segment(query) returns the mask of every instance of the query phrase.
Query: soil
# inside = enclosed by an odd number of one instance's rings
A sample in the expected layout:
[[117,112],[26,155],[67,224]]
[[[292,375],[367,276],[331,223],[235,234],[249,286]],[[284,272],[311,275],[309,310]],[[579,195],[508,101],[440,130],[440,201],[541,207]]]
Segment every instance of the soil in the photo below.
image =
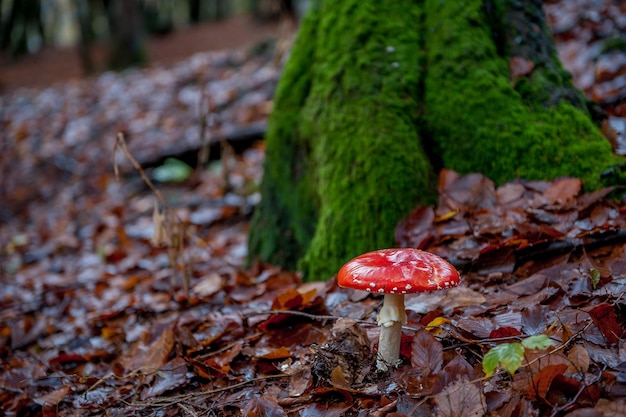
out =
[[[163,64],[167,66],[199,52],[229,49],[253,45],[261,41],[280,36],[281,29],[278,22],[262,22],[248,16],[242,15],[218,22],[207,22],[176,31],[169,34],[150,38],[148,44],[148,53],[150,65]],[[49,46],[42,49],[35,54],[18,58],[9,63],[0,61],[0,93],[6,93],[21,87],[45,87],[58,82],[84,76],[76,48],[62,48]],[[94,59],[98,68],[104,68],[106,49],[105,45],[97,45],[94,49]]]

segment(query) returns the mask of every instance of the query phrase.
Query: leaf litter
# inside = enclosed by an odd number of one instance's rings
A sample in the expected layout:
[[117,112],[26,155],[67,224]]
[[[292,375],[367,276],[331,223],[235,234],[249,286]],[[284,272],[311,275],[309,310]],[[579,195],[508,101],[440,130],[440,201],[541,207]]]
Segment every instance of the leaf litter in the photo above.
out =
[[[151,190],[133,167],[129,155],[137,159],[150,175],[150,161],[167,157],[183,137],[190,150],[263,125],[271,104],[271,93],[279,72],[267,55],[238,51],[197,56],[173,68],[103,75],[99,78],[1,98],[6,151],[0,158],[2,176],[0,222],[0,408],[5,415],[157,415],[452,416],[461,415],[622,416],[626,409],[625,288],[626,284],[625,202],[607,197],[622,190],[609,188],[583,195],[579,179],[563,178],[548,182],[516,181],[497,187],[485,176],[442,171],[438,207],[419,207],[397,226],[397,244],[430,250],[447,258],[463,271],[463,286],[444,292],[407,297],[408,320],[401,345],[402,364],[389,375],[373,373],[378,329],[375,320],[381,298],[338,288],[335,283],[303,283],[300,275],[261,263],[244,267],[249,215],[258,199],[257,187],[262,173],[263,143],[257,143],[238,154],[223,152],[224,158],[175,185],[159,182]],[[492,348],[542,334],[551,338],[552,348],[527,351],[515,374],[499,368],[487,379],[481,361]],[[128,153],[118,155],[121,179],[114,178],[112,151],[119,130],[128,138]],[[621,116],[620,104],[609,87],[586,90]],[[620,76],[619,59],[603,60],[602,84]],[[597,31],[597,20],[582,29]],[[557,36],[577,38],[564,29]],[[523,74],[528,63],[515,63]],[[155,188],[163,195],[155,205]]]

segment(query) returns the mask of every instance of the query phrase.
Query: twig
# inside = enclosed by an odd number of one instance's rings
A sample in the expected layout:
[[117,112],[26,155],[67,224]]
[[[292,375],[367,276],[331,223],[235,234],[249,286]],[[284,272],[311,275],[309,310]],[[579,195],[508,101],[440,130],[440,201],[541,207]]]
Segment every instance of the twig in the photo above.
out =
[[354,320],[356,323],[373,326],[378,326],[378,324],[370,321],[348,318],[350,317],[344,317],[329,315],[317,315],[309,313],[299,311],[287,310],[270,310],[268,311],[252,312],[244,315],[244,317],[249,317],[261,315],[276,315],[285,314],[299,316],[308,318],[312,320],[323,321],[332,321],[341,319],[346,318],[344,319]]
[[166,208],[169,209],[166,201],[158,188],[156,188],[141,166],[133,156],[128,149],[124,135],[121,131],[116,136],[115,146],[113,151],[114,167],[115,176],[117,181],[120,182],[119,168],[117,161],[117,150],[120,149],[129,160],[133,166],[139,173],[142,179],[154,194],[162,205]]
[[[168,215],[168,225],[169,242],[167,242],[168,255],[168,259],[172,267],[176,269],[177,265],[182,274],[183,290],[188,298],[191,278],[190,268],[190,264],[185,256],[184,237],[188,231],[184,228],[182,220],[178,216],[168,205],[160,190],[155,186],[141,166],[128,149],[124,135],[121,131],[117,133],[113,152],[114,166],[114,170],[117,181],[120,181],[117,159],[117,151],[120,149],[139,173],[142,179],[153,193],[165,211]],[[154,224],[155,231],[164,225]],[[158,211],[155,205],[155,213]]]
[[211,396],[226,391],[242,387],[249,384],[264,380],[290,377],[290,375],[282,373],[283,374],[270,375],[254,378],[224,387],[185,394],[172,397],[168,397],[156,398],[155,401],[151,402],[144,401],[131,403],[129,405],[134,406],[161,407],[179,404],[179,403],[204,396]]

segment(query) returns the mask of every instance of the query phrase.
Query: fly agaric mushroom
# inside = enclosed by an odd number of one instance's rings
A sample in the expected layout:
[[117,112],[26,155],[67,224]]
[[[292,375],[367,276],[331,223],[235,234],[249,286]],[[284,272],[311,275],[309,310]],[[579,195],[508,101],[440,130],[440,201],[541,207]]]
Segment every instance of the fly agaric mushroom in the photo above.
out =
[[340,287],[356,289],[376,293],[384,294],[383,305],[376,319],[380,327],[377,368],[383,371],[388,370],[388,365],[395,366],[399,359],[402,330],[402,324],[406,324],[407,318],[404,305],[404,294],[434,291],[457,286],[460,282],[459,274],[453,266],[442,258],[434,254],[413,248],[392,248],[365,253],[347,262],[339,271],[337,280]]

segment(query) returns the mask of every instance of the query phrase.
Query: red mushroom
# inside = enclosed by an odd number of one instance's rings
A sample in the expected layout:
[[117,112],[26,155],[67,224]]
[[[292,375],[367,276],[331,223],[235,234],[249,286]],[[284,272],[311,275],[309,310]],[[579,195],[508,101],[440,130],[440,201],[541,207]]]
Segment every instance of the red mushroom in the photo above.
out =
[[377,321],[380,327],[377,368],[384,371],[398,364],[402,330],[402,324],[406,324],[407,317],[405,312],[404,299],[405,294],[438,290],[457,286],[460,282],[459,274],[453,266],[442,258],[434,254],[413,248],[395,248],[375,251],[363,254],[347,262],[340,270],[338,274],[338,285],[342,287],[384,294],[383,305],[378,315]]

